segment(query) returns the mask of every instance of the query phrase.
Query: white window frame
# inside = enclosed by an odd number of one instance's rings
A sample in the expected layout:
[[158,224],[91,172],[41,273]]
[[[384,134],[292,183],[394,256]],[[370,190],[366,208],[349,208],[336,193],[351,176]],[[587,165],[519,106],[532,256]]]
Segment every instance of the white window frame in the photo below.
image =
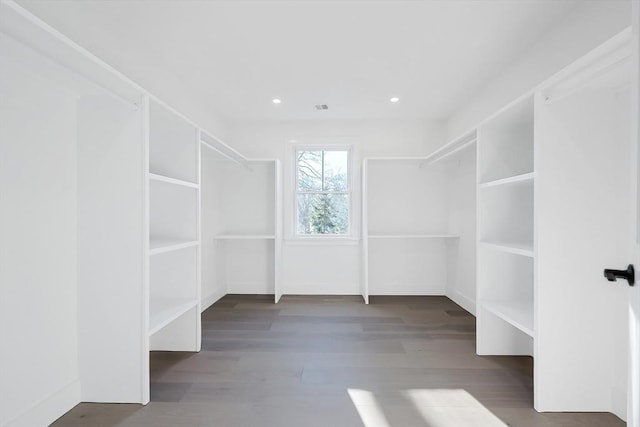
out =
[[[353,240],[353,228],[354,230],[353,217],[354,202],[353,199],[353,154],[351,145],[295,145],[292,152],[293,176],[292,224],[291,233],[294,239],[300,241],[334,241]],[[323,194],[325,193],[346,194],[348,197],[348,229],[346,234],[298,234],[298,208],[297,203],[299,194]],[[298,153],[302,151],[347,151],[347,191],[298,191]]]

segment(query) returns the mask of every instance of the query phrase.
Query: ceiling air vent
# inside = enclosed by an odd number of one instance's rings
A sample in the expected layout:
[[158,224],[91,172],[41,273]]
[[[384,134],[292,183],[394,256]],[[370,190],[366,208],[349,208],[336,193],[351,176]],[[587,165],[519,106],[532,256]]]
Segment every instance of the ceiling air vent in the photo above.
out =
[[324,104],[317,104],[316,106],[315,104],[315,109],[318,110],[328,110],[328,105]]

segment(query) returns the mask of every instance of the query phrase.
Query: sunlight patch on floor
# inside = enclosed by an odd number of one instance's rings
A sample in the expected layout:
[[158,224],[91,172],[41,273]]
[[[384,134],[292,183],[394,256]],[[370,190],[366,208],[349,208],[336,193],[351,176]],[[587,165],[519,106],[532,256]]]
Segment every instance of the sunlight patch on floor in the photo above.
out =
[[403,392],[423,418],[428,427],[448,427],[452,426],[461,427],[507,427],[507,425],[503,422],[465,390],[459,389],[412,389]]
[[391,425],[386,418],[382,409],[378,403],[373,393],[369,391],[360,389],[348,389],[348,393],[365,427],[391,427]]

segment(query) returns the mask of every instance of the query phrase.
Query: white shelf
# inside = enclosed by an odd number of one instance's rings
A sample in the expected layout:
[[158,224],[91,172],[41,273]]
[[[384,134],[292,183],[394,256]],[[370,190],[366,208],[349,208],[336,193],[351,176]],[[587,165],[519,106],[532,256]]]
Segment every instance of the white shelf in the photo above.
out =
[[195,183],[178,179],[173,178],[162,175],[151,173],[149,173],[149,179],[153,181],[157,181],[162,182],[183,186],[191,188],[199,188],[199,185]]
[[214,240],[275,240],[275,235],[265,235],[253,234],[241,235],[237,234],[233,235],[229,234],[230,235],[219,235],[214,237]]
[[401,234],[395,235],[375,234],[371,234],[367,236],[372,239],[456,239],[460,237],[456,235],[444,234]]
[[178,250],[198,245],[199,241],[180,239],[152,239],[150,242],[150,249],[149,254],[152,255]]
[[493,242],[481,241],[481,245],[497,250],[513,254],[520,255],[527,257],[533,257],[534,255],[533,246],[528,244],[500,242]]
[[533,322],[533,303],[530,301],[516,301],[485,300],[481,302],[481,306],[531,337],[534,337]]
[[494,187],[498,186],[529,182],[534,180],[534,172],[526,173],[504,178],[482,183],[478,184],[480,188]]
[[149,336],[154,334],[185,313],[197,305],[197,299],[177,298],[151,298],[150,303],[149,328]]

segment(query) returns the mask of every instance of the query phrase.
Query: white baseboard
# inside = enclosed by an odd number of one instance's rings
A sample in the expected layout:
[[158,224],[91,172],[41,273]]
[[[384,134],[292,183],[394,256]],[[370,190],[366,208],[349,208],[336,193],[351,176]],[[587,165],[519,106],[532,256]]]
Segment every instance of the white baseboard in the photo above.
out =
[[476,316],[476,304],[475,300],[463,294],[458,291],[455,291],[451,293],[447,292],[447,297],[475,316]]
[[357,295],[361,294],[361,287],[358,283],[314,282],[309,282],[305,283],[283,283],[284,295]]
[[612,408],[611,412],[617,416],[623,421],[627,421],[627,392],[626,388],[612,387]]
[[216,302],[227,294],[223,289],[220,289],[206,296],[201,298],[201,311],[204,311]]
[[4,427],[23,427],[46,426],[52,423],[79,403],[80,403],[80,383],[78,379],[73,381],[39,402],[22,414],[7,423]]
[[436,283],[434,284],[429,284],[410,282],[401,282],[397,283],[369,283],[369,295],[390,296],[441,296],[445,295],[445,285]]

